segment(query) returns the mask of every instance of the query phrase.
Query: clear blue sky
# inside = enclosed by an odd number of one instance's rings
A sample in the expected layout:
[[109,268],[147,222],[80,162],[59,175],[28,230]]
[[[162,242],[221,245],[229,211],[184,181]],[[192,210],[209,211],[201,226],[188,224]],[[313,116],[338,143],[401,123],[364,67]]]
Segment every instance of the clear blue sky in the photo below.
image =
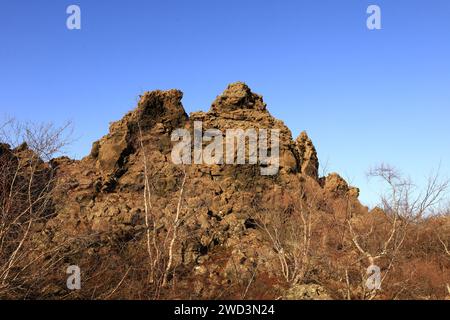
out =
[[[89,153],[92,142],[108,132],[108,122],[119,119],[136,104],[137,96],[145,90],[179,88],[185,93],[183,102],[187,112],[208,109],[211,102],[231,81],[244,81],[256,92],[263,94],[272,114],[285,121],[295,136],[302,130],[307,130],[315,144],[322,162],[328,162],[328,171],[337,171],[361,188],[363,203],[374,203],[374,185],[368,185],[365,175],[369,167],[383,161],[397,166],[419,182],[440,163],[443,174],[450,174],[450,0],[341,0],[275,1],[247,0],[151,0],[9,1],[1,0],[0,7],[0,115],[9,114],[23,120],[51,121],[61,123],[68,119],[73,120],[78,138],[70,151],[70,156],[79,158]],[[380,5],[382,12],[382,31],[369,31],[366,27],[366,9],[370,3]],[[66,7],[71,4],[80,5],[82,14],[82,30],[71,31],[66,28]]]

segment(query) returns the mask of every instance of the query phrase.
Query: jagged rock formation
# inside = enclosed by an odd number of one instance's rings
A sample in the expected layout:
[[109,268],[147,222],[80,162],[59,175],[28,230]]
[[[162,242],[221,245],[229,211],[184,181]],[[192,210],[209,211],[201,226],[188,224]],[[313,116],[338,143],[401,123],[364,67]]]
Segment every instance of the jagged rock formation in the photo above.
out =
[[359,189],[354,187],[349,186],[347,182],[337,173],[331,173],[326,177],[320,178],[320,182],[323,188],[328,192],[338,197],[344,197],[348,195],[352,198],[359,198]]
[[[264,232],[257,227],[257,218],[264,213],[269,215],[289,210],[282,205],[285,198],[322,199],[315,209],[318,215],[332,213],[333,199],[338,198],[351,201],[359,206],[357,189],[349,187],[336,173],[321,179],[318,175],[319,163],[314,145],[304,131],[294,142],[290,131],[283,122],[271,116],[262,97],[251,92],[246,84],[238,82],[231,85],[213,102],[209,112],[194,112],[188,118],[181,103],[182,93],[177,90],[147,92],[142,96],[136,109],[110,125],[109,133],[94,144],[90,155],[79,161],[63,158],[53,159],[50,164],[56,169],[60,188],[54,198],[54,214],[33,238],[43,249],[69,243],[67,249],[91,256],[114,258],[114,254],[108,249],[120,243],[122,250],[134,252],[137,243],[145,248],[147,230],[145,196],[147,178],[151,189],[149,197],[153,227],[151,236],[161,237],[171,232],[184,172],[187,178],[182,203],[182,221],[175,249],[174,264],[196,277],[207,277],[207,281],[203,284],[196,280],[193,290],[195,297],[209,298],[209,288],[224,285],[234,273],[246,274],[257,267],[270,275],[278,271],[276,265],[278,258],[272,246],[266,242]],[[172,145],[171,134],[177,127],[192,130],[194,121],[202,121],[203,129],[262,128],[280,130],[280,172],[275,176],[261,176],[258,165],[198,165],[194,164],[183,167],[172,163],[171,158]],[[187,277],[184,283],[188,287],[193,285]],[[1,144],[0,154],[9,148]],[[86,240],[90,243],[86,249]]]
[[319,177],[318,171],[319,169],[319,162],[316,150],[311,140],[305,131],[303,131],[296,140],[297,149],[300,158],[301,172],[302,173],[311,177],[317,180]]
[[[179,90],[171,90],[166,92],[158,91],[148,92],[143,95],[140,100],[137,109],[133,112],[128,113],[124,118],[119,121],[112,123],[110,127],[110,133],[99,141],[94,142],[90,157],[96,160],[96,167],[101,173],[104,178],[110,185],[125,172],[127,157],[135,152],[139,146],[139,135],[143,132],[152,133],[156,136],[163,133],[169,133],[174,129],[182,126],[187,119],[187,116],[181,104],[182,94]],[[154,130],[154,132],[147,132],[150,130]]]
[[202,121],[205,129],[213,128],[218,129],[224,132],[227,129],[239,128],[244,130],[249,129],[280,129],[280,168],[282,172],[291,173],[295,173],[299,171],[299,157],[289,129],[285,126],[283,122],[272,117],[268,111],[262,97],[256,94],[252,93],[248,86],[243,83],[238,82],[230,85],[212,104],[211,109],[207,112],[197,112],[190,115],[190,121]]

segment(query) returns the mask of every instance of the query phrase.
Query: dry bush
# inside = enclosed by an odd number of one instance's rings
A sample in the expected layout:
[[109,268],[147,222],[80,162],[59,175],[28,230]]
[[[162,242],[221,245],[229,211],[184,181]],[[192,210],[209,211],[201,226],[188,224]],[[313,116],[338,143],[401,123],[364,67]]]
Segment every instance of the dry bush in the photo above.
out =
[[[450,263],[448,252],[450,241],[450,225],[446,208],[440,210],[444,214],[437,214],[437,209],[447,190],[448,182],[440,179],[439,174],[432,175],[422,193],[417,191],[412,183],[402,177],[394,168],[384,165],[372,171],[374,175],[384,180],[389,187],[389,192],[382,196],[379,207],[369,211],[352,198],[331,198],[322,194],[315,188],[303,183],[297,194],[270,191],[259,201],[258,212],[254,218],[259,228],[266,236],[266,240],[272,247],[277,258],[278,278],[288,285],[315,283],[322,285],[334,299],[442,299],[446,297],[450,280]],[[368,290],[366,283],[368,277],[367,268],[373,264],[381,268],[381,290]],[[254,285],[258,287],[257,278]]]
[[[41,158],[49,158],[60,151],[65,145],[65,131],[68,127],[56,127],[50,124],[46,125],[21,124],[11,119],[0,126],[1,147],[0,152],[0,296],[7,297],[14,297],[16,293],[26,291],[36,277],[52,263],[52,259],[47,259],[46,263],[42,263],[43,257],[51,253],[47,251],[39,255],[35,255],[29,241],[31,237],[53,214],[53,208],[52,197],[56,189],[54,169],[49,163],[45,163]],[[35,265],[41,263],[36,272],[31,272]],[[7,142],[15,144],[11,150]],[[21,145],[17,144],[22,138]]]
[[144,171],[144,184],[143,197],[145,212],[146,248],[148,256],[149,268],[149,273],[148,282],[154,286],[154,298],[157,299],[161,297],[161,291],[169,285],[169,281],[175,278],[176,264],[176,251],[180,246],[181,242],[180,238],[187,235],[180,235],[179,230],[180,227],[188,216],[184,204],[184,196],[187,173],[184,167],[177,174],[177,180],[180,181],[179,191],[176,197],[176,207],[170,215],[157,213],[162,211],[157,209],[153,203],[153,186],[157,183],[154,175],[157,174],[157,170],[154,169],[148,159],[143,140],[142,130],[138,123],[139,137],[139,145]]
[[316,191],[308,188],[307,183],[301,185],[297,193],[289,193],[280,188],[266,193],[262,199],[255,199],[253,205],[255,212],[251,218],[266,237],[266,239],[272,248],[278,260],[278,265],[274,268],[279,270],[279,275],[285,282],[291,286],[301,283],[308,275],[311,269],[311,264],[313,257],[315,251],[313,247],[317,242],[313,237],[317,230],[320,217],[318,207],[320,194]]
[[66,151],[66,147],[70,145],[73,141],[73,126],[72,122],[68,121],[59,126],[52,123],[21,122],[13,118],[6,118],[0,126],[0,142],[6,144],[10,145],[13,149],[18,147],[24,143],[36,154],[38,158],[44,161],[48,161],[57,156],[64,154]]
[[[367,299],[382,298],[386,299],[409,298],[423,298],[432,286],[435,293],[445,291],[445,280],[448,275],[448,263],[442,261],[443,251],[439,246],[438,236],[432,231],[435,220],[428,217],[443,198],[448,186],[448,181],[441,180],[438,173],[430,177],[428,183],[423,192],[417,192],[411,182],[403,177],[393,168],[382,164],[370,173],[382,179],[389,186],[388,193],[382,196],[380,207],[368,213],[357,212],[349,202],[346,210],[348,218],[346,222],[348,226],[347,241],[351,242],[357,253],[353,258],[346,257],[345,277],[346,289],[340,288],[340,292],[346,292],[345,299]],[[365,282],[367,278],[366,268],[374,264],[381,268],[381,290],[368,290]],[[420,266],[422,271],[412,272],[410,268],[419,268]],[[419,259],[421,264],[415,263]],[[434,297],[442,297],[442,294]]]

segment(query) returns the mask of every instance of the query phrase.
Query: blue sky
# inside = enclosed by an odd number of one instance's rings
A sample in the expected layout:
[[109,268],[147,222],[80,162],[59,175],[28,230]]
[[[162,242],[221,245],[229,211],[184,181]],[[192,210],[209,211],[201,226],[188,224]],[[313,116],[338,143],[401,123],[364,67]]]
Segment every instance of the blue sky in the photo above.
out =
[[[63,122],[68,119],[74,121],[76,141],[69,152],[70,156],[80,158],[88,154],[92,142],[107,133],[109,122],[119,119],[136,104],[138,94],[148,90],[178,88],[184,92],[183,103],[187,112],[208,109],[211,102],[231,81],[244,81],[256,92],[263,95],[271,113],[286,123],[296,137],[300,131],[307,130],[318,150],[320,160],[327,165],[328,171],[337,171],[360,189],[362,202],[375,203],[377,186],[368,183],[365,174],[370,167],[382,162],[394,164],[420,184],[429,172],[440,165],[443,175],[450,175],[450,161],[450,0],[407,0],[386,1],[344,0],[272,1],[240,0],[116,1],[112,0],[50,1],[1,1],[0,5],[0,116],[7,114],[25,120]],[[382,13],[382,30],[369,31],[366,27],[366,10],[369,4],[379,5]],[[71,4],[80,5],[82,15],[82,29],[69,31],[66,27],[66,8]]]

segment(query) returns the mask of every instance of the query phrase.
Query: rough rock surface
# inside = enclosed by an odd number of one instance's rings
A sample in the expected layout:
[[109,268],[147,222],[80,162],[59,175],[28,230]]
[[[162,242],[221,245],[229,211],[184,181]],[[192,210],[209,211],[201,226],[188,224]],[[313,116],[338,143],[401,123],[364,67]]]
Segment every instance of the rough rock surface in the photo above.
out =
[[229,85],[227,89],[222,94],[216,98],[208,112],[195,112],[190,115],[190,121],[202,121],[205,129],[220,129],[223,133],[228,129],[238,128],[243,130],[250,129],[280,129],[280,171],[287,173],[295,173],[299,172],[299,156],[290,131],[283,122],[272,117],[268,111],[262,97],[252,92],[246,84],[238,82]]
[[297,149],[300,157],[301,173],[309,176],[317,180],[319,178],[318,174],[319,166],[319,162],[316,150],[311,140],[305,131],[303,131],[296,140]]
[[312,284],[307,285],[296,285],[291,288],[287,290],[286,294],[284,298],[287,300],[331,300],[331,297],[329,296],[324,288],[318,285]]
[[141,133],[156,128],[155,135],[162,133],[169,132],[175,128],[181,127],[188,118],[181,104],[182,94],[179,90],[170,90],[165,92],[161,91],[146,92],[140,99],[137,109],[133,112],[129,113],[121,120],[111,124],[109,134],[100,140],[94,143],[91,153],[91,157],[97,160],[95,165],[104,178],[109,181],[116,179],[122,175],[129,155],[133,154],[138,147],[138,141]]
[[337,173],[330,173],[327,177],[321,178],[321,184],[325,191],[338,197],[346,196],[347,195],[353,198],[358,198],[359,194],[359,189],[354,187],[349,186],[347,182]]

